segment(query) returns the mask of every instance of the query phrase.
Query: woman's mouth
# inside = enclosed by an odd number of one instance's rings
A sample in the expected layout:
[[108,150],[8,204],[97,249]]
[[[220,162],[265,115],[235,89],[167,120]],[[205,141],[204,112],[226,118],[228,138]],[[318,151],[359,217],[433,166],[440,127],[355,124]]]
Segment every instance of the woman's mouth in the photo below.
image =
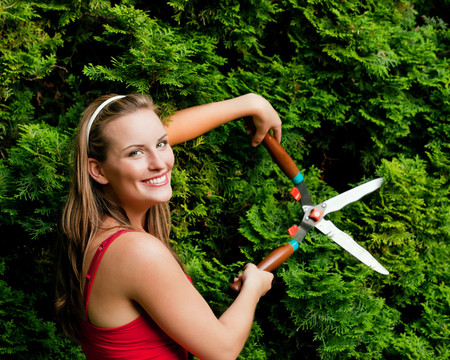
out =
[[169,180],[167,173],[163,174],[163,175],[146,180],[143,181],[143,183],[153,186],[163,186],[167,184],[168,184]]

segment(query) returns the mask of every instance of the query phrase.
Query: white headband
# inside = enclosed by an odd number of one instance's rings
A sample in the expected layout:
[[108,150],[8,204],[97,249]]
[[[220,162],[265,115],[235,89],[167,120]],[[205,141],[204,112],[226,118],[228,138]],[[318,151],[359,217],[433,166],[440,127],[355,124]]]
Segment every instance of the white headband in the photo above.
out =
[[127,95],[118,95],[108,99],[98,106],[98,107],[91,117],[88,123],[86,132],[87,140],[87,148],[89,145],[89,140],[90,130],[93,123],[95,119],[100,112],[105,106],[111,102],[125,97]]

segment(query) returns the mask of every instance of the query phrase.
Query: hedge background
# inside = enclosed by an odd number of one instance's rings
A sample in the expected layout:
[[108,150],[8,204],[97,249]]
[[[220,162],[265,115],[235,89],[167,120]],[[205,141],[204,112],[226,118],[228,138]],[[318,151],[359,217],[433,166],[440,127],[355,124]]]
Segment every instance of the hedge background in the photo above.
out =
[[[329,0],[255,0],[89,1],[75,0],[38,2],[1,0],[0,5],[0,355],[1,359],[84,359],[78,347],[66,340],[54,322],[54,248],[60,211],[68,189],[69,144],[83,108],[99,94],[141,92],[151,94],[166,114],[187,106],[220,100],[250,92],[261,94],[273,104],[283,120],[283,145],[303,171],[314,201],[321,201],[368,179],[383,175],[385,182],[381,190],[331,216],[336,225],[349,233],[392,273],[386,277],[373,272],[318,232],[311,231],[297,253],[276,271],[274,287],[258,306],[253,331],[240,359],[446,359],[450,358],[449,324],[449,139],[449,1]],[[289,238],[285,230],[298,220],[302,209],[289,198],[290,185],[262,147],[254,149],[239,120],[175,148],[177,163],[174,173],[173,244],[191,272],[195,285],[219,315],[234,298],[227,290],[230,279],[247,261],[257,262]]]

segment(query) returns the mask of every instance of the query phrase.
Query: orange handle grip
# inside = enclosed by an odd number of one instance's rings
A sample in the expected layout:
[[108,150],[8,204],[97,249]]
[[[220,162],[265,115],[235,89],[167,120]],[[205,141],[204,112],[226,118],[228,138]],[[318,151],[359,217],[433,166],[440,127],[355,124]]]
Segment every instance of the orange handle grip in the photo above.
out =
[[291,179],[295,178],[300,172],[298,168],[290,156],[276,139],[272,135],[268,133],[263,140],[263,144],[266,148],[273,159],[288,178]]
[[[278,248],[273,251],[261,262],[256,266],[260,269],[270,272],[277,268],[279,266],[293,254],[296,249],[295,249],[291,243],[286,243],[286,244]],[[231,284],[230,288],[236,292],[240,292],[242,285],[242,281],[238,280]]]

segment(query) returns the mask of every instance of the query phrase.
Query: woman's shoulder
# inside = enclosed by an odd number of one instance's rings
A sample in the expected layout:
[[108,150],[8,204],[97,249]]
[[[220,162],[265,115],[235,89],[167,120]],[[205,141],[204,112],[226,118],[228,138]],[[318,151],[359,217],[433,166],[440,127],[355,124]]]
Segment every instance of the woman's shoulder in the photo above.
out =
[[144,231],[135,230],[134,229],[115,226],[113,227],[100,229],[96,234],[87,251],[85,262],[86,271],[88,264],[94,259],[94,254],[99,251],[103,251],[102,262],[107,264],[103,266],[114,266],[118,261],[122,264],[130,264],[149,261],[150,258],[154,264],[159,258],[169,256],[171,253],[165,244],[158,238]]
[[108,250],[109,254],[108,258],[110,264],[120,263],[129,267],[139,269],[160,267],[164,268],[175,260],[173,253],[162,241],[153,235],[143,231],[124,231],[113,242]]
[[109,246],[102,260],[102,265],[109,274],[116,281],[121,283],[126,282],[131,286],[135,279],[145,275],[146,273],[163,272],[171,268],[170,264],[174,261],[174,257],[168,247],[159,239],[152,235],[142,231],[123,231]]
[[147,293],[160,289],[160,284],[155,279],[165,278],[170,274],[177,273],[179,279],[184,280],[185,275],[170,249],[159,239],[152,235],[144,232],[126,232],[120,235],[120,241],[115,240],[108,252],[110,252],[107,261],[110,279],[114,279],[118,286],[129,298],[140,299]]
[[152,255],[160,255],[163,253],[170,252],[165,244],[159,239],[153,235],[143,231],[139,231],[124,229],[118,231],[119,235],[111,245],[114,245],[115,251],[119,251],[122,256],[127,255],[133,255],[137,259],[144,257],[144,258]]

